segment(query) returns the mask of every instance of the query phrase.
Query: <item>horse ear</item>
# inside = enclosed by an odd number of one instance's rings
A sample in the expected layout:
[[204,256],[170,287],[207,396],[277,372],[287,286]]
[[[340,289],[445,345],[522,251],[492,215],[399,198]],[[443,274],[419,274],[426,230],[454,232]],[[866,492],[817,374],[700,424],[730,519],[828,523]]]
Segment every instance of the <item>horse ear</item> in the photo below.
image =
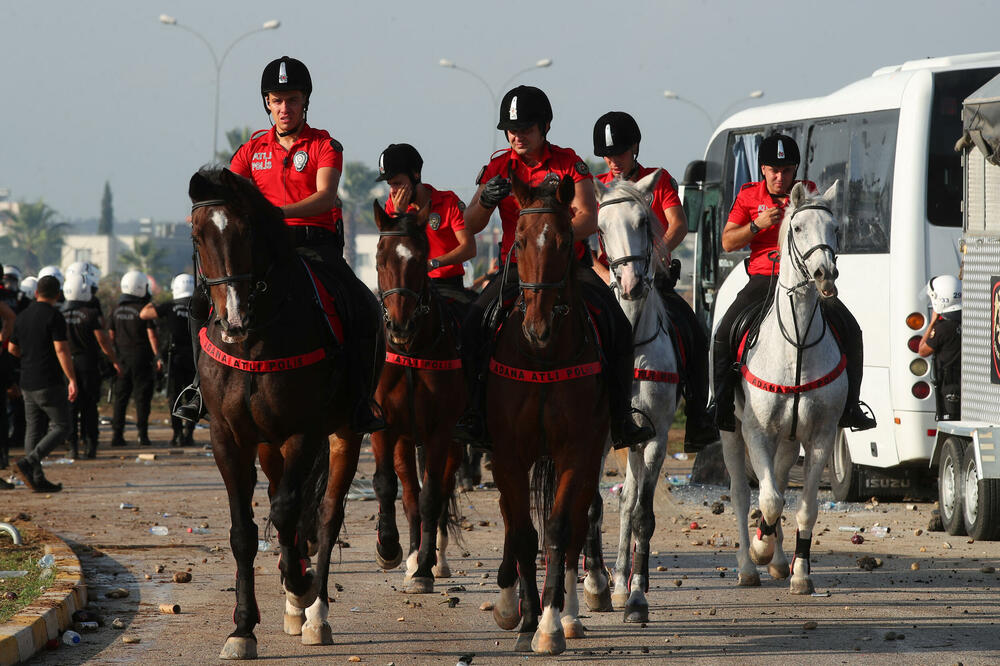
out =
[[390,225],[392,219],[385,211],[376,198],[373,202],[373,206],[374,220],[378,229],[383,232],[386,226]]
[[797,182],[793,187],[790,193],[790,201],[792,208],[798,208],[804,202],[807,197],[807,190],[802,182]]
[[571,175],[566,175],[561,178],[556,194],[556,198],[559,203],[568,206],[571,204],[575,196],[575,183]]
[[431,206],[430,205],[430,199],[420,208],[417,214],[417,222],[418,226],[422,228],[426,226],[430,215]]
[[827,205],[832,209],[836,201],[840,182],[838,178],[823,195],[823,198]]
[[211,198],[211,194],[212,186],[208,179],[199,171],[192,176],[189,182],[189,197],[193,203]]
[[659,168],[653,172],[636,182],[635,186],[645,195],[652,193],[658,181],[663,173],[663,169]]
[[609,190],[607,186],[597,178],[593,178],[592,181],[596,197],[598,202],[602,201],[607,194]]
[[517,177],[511,164],[508,169],[508,177],[511,182],[511,187],[512,193],[517,200],[520,207],[524,207],[531,203],[530,193],[531,189],[527,182],[522,181]]

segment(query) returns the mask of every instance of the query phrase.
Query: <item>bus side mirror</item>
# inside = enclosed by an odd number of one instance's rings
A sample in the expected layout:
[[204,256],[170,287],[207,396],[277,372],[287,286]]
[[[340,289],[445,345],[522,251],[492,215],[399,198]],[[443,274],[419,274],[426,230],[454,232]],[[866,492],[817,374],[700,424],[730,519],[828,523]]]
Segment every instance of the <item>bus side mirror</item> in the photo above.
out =
[[697,232],[704,208],[704,194],[702,186],[706,173],[706,162],[702,160],[696,160],[689,163],[685,170],[683,182],[679,188],[689,232]]

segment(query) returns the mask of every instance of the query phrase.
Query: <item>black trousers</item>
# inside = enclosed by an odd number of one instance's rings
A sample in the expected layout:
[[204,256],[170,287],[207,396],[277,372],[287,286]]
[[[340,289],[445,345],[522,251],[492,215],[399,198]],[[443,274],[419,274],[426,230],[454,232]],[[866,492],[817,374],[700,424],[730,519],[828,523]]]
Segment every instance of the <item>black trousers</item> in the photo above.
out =
[[84,353],[73,356],[74,369],[77,381],[78,392],[76,400],[71,405],[71,414],[70,431],[68,439],[72,442],[87,441],[97,442],[99,434],[99,426],[98,405],[100,397],[101,379],[97,359]]
[[[192,382],[195,376],[194,357],[190,348],[185,345],[171,350],[168,357],[167,382],[166,390],[168,407],[172,409],[180,392]],[[171,422],[173,433],[178,436],[184,432],[184,425],[189,423],[171,414]]]
[[115,435],[120,435],[124,432],[126,408],[131,397],[135,395],[136,425],[140,437],[148,433],[148,422],[151,402],[154,386],[155,372],[152,358],[146,356],[136,357],[120,354],[118,359],[123,374],[115,379],[112,427]]
[[682,366],[679,362],[684,382],[685,412],[688,417],[697,417],[704,413],[708,403],[709,380],[708,373],[708,364],[709,346],[708,339],[692,308],[673,288],[666,285],[658,286],[658,292],[663,299],[668,315],[680,334],[685,352]]

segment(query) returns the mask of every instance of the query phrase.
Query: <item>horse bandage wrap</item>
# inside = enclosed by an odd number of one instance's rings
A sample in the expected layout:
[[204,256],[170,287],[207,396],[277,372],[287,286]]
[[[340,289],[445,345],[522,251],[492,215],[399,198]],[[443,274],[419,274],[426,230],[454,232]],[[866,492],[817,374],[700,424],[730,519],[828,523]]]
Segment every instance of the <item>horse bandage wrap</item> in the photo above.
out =
[[303,354],[291,357],[266,360],[250,360],[238,358],[223,351],[214,345],[208,338],[206,329],[202,328],[199,333],[199,339],[203,351],[216,361],[222,364],[245,372],[256,373],[267,373],[301,368],[317,363],[326,357],[325,349],[319,349]]
[[802,559],[808,562],[810,557],[811,538],[803,538],[799,536],[798,529],[796,532],[796,542],[794,556],[797,559]]
[[776,533],[776,529],[777,523],[770,525],[766,523],[765,519],[761,515],[757,531],[757,538],[760,539],[764,536],[774,536]]

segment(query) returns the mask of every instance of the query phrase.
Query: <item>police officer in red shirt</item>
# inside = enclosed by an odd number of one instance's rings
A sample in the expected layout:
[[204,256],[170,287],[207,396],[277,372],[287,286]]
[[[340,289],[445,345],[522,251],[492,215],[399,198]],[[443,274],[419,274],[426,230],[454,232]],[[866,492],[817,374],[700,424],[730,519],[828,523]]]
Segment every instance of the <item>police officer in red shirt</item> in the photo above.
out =
[[[708,400],[708,340],[691,307],[674,289],[681,264],[671,261],[670,254],[683,240],[687,232],[687,220],[677,192],[676,181],[664,169],[655,187],[651,206],[656,218],[649,218],[653,231],[654,245],[661,267],[671,269],[656,271],[654,283],[663,300],[671,320],[681,335],[686,362],[683,368],[686,422],[685,451],[696,452],[718,439],[714,416],[706,411]],[[595,124],[593,133],[594,155],[603,158],[609,168],[608,172],[596,177],[605,184],[616,178],[634,182],[655,172],[655,168],[642,166],[637,159],[642,133],[631,114],[612,110],[600,117]],[[611,281],[603,250],[594,268],[607,282]]]
[[[360,398],[352,416],[352,429],[359,433],[370,433],[385,427],[385,422],[372,411],[375,383],[374,368],[379,344],[376,330],[365,330],[364,321],[378,322],[377,305],[371,293],[358,279],[343,258],[344,240],[338,186],[343,164],[342,145],[326,131],[310,127],[305,121],[313,84],[308,69],[301,61],[284,56],[270,62],[264,69],[261,80],[261,94],[264,106],[274,124],[270,129],[257,132],[233,155],[230,166],[232,171],[251,180],[271,203],[281,208],[295,246],[313,259],[311,266],[346,308],[341,314],[351,331],[351,322],[355,322],[354,332],[344,339],[349,377],[360,390]],[[175,416],[195,421],[202,413],[200,392],[196,391],[193,399],[175,409]],[[207,315],[207,297],[200,288],[191,302],[191,319],[204,321]],[[197,387],[198,379],[186,392]],[[195,342],[196,356],[201,345]]]
[[475,236],[465,228],[464,219],[465,205],[453,191],[438,190],[421,180],[423,161],[418,151],[410,143],[389,144],[379,157],[379,174],[375,181],[385,181],[391,190],[385,205],[386,213],[417,211],[430,204],[430,216],[425,230],[429,244],[428,275],[439,290],[448,300],[468,301],[463,282],[464,270],[462,263],[476,255]]
[[[542,90],[530,86],[518,86],[505,94],[500,104],[498,130],[504,131],[511,148],[496,153],[479,174],[477,191],[465,213],[466,227],[475,234],[485,228],[493,211],[498,209],[502,224],[501,265],[506,261],[512,248],[520,207],[512,195],[508,174],[511,168],[519,179],[537,187],[549,174],[572,176],[576,184],[572,220],[578,261],[577,278],[586,299],[596,304],[606,318],[602,342],[608,366],[605,376],[609,384],[612,439],[616,447],[630,446],[651,439],[655,433],[650,426],[636,424],[631,415],[631,388],[633,376],[633,360],[631,346],[631,327],[612,292],[589,266],[590,255],[582,241],[597,231],[597,204],[588,167],[574,151],[551,144],[546,139],[553,117],[550,101]],[[463,367],[467,367],[470,386],[470,407],[456,425],[456,438],[488,449],[484,415],[485,389],[484,375],[488,354],[483,318],[489,305],[502,296],[499,306],[517,296],[519,275],[514,269],[507,271],[506,280],[493,280],[471,307],[463,326]]]
[[[747,265],[748,283],[738,294],[716,329],[713,341],[714,384],[718,428],[732,432],[735,428],[733,391],[738,379],[729,339],[734,322],[746,309],[766,307],[772,295],[778,269],[777,256],[780,226],[792,187],[798,182],[804,182],[811,191],[817,188],[811,181],[796,181],[795,176],[800,160],[799,148],[793,138],[787,135],[775,134],[763,139],[758,151],[758,163],[764,180],[745,184],[737,196],[722,234],[721,241],[724,251],[731,252],[750,245],[750,256]],[[862,431],[876,426],[875,420],[866,414],[859,403],[863,369],[863,341],[860,326],[844,304],[838,298],[821,301],[824,315],[837,333],[847,359],[848,393],[844,411],[838,426]]]

